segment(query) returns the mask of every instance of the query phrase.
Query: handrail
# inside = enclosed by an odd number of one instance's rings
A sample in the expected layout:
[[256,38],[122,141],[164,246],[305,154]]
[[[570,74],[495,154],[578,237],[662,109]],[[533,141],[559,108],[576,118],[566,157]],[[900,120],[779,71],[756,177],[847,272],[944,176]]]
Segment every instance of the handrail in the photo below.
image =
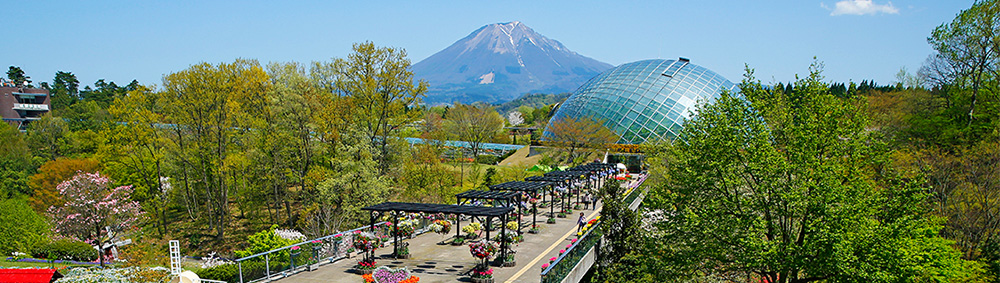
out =
[[593,227],[584,234],[574,243],[564,253],[557,257],[556,261],[552,263],[549,267],[542,271],[541,275],[544,279],[551,270],[555,268],[559,264],[563,262],[562,260],[570,255],[575,248],[584,243],[586,238],[592,233],[599,230],[602,221],[598,221],[593,225],[590,226]]
[[[573,251],[585,243],[588,245],[583,248],[588,250],[596,244],[600,239],[595,240],[590,238],[591,234],[601,232],[594,236],[603,238],[603,230],[600,224],[604,222],[599,220],[592,225],[591,228],[584,234],[568,249],[556,259],[553,263],[541,272],[541,282],[545,283],[560,282],[565,279],[566,274],[550,274],[557,266],[561,269],[571,268],[566,265],[575,267],[584,256]],[[642,190],[637,189],[644,183],[649,174],[643,174],[640,178],[634,185],[629,186],[622,201],[630,204],[642,194]],[[566,260],[572,255],[572,260]]]
[[[341,250],[343,241],[351,241],[350,239],[356,232],[374,227],[378,229],[386,229],[388,221],[383,221],[374,224],[336,233],[259,253],[237,259],[233,262],[237,265],[240,283],[270,280],[277,276],[282,278],[309,268],[316,264],[331,263],[349,256],[348,251],[351,247]],[[279,262],[273,261],[272,254],[286,251],[299,246],[308,246],[317,241],[328,247],[333,249],[332,253],[314,245],[311,257],[306,249],[297,253],[293,252],[289,254],[290,262]],[[420,219],[419,223],[414,228],[414,236],[427,232],[430,221],[426,219]],[[256,262],[250,260],[259,260],[262,256],[264,265],[263,270],[244,270],[244,263],[250,264]],[[326,243],[326,241],[337,237],[343,237],[343,239],[332,243]],[[304,259],[295,260],[303,252],[307,252]],[[390,239],[383,244],[393,243],[394,239]],[[376,230],[376,233],[389,233],[386,231]],[[278,264],[277,269],[272,268],[272,264]]]
[[382,225],[387,222],[383,221],[375,224],[376,225],[368,225],[350,230],[336,233],[318,238],[309,240],[279,248],[251,255],[234,260],[237,261],[244,261],[252,258],[261,256],[277,252],[297,246],[305,245],[318,240],[320,241],[339,236],[352,233],[365,229],[369,229],[373,226],[378,226]]

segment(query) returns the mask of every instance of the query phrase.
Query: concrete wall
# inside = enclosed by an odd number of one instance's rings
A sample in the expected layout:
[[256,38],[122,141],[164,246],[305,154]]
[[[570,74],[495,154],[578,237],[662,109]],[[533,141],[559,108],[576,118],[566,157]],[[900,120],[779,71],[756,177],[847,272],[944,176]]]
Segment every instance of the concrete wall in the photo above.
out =
[[590,249],[577,264],[567,275],[562,282],[565,283],[575,283],[580,282],[587,273],[594,265],[596,262],[596,245],[590,248]]

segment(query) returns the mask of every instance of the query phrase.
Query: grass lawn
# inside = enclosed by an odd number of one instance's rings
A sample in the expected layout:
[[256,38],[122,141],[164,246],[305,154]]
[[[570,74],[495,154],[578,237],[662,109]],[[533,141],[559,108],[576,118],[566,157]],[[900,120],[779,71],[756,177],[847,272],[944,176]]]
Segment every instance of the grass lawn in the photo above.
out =
[[49,263],[22,262],[16,262],[0,261],[0,267],[11,268],[11,267],[22,268],[48,268],[53,267],[57,268],[68,267],[83,267],[100,266],[98,265],[82,265],[72,264],[54,263],[50,265]]

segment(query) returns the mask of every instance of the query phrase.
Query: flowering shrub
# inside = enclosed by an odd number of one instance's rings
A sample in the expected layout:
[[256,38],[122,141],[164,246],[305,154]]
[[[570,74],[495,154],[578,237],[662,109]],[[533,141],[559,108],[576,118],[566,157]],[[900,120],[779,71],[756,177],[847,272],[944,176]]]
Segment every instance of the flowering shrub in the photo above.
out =
[[9,257],[8,260],[11,261],[17,261],[19,260],[27,257],[27,253],[17,252],[16,251],[11,253],[12,257]]
[[281,238],[298,242],[306,239],[306,236],[300,232],[292,229],[275,229],[274,234]]
[[225,261],[225,260],[217,256],[217,252],[210,252],[207,257],[203,257],[200,266],[203,269],[205,269],[228,264],[233,264],[229,261]]
[[[111,188],[112,181],[108,178],[97,173],[79,173],[70,179],[59,184],[57,190],[66,202],[62,207],[49,207],[48,212],[54,223],[54,232],[75,238],[99,246],[103,246],[103,240],[109,233],[134,229],[134,226],[143,215],[138,202],[131,200],[132,186],[122,186]],[[109,229],[94,229],[94,227],[108,227]]]
[[481,259],[488,259],[495,255],[499,247],[493,242],[487,241],[483,241],[479,242],[470,244],[470,253],[475,257]]

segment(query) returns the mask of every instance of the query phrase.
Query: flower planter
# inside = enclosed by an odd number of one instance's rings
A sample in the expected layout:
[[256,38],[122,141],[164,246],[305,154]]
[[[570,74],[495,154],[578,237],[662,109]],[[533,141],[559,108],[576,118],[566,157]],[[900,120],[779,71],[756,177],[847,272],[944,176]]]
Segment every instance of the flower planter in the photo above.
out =
[[549,219],[545,222],[548,224],[555,224],[556,222],[556,220],[554,219]]
[[494,278],[473,278],[475,277],[471,278],[473,283],[492,283],[494,282]]
[[539,230],[529,230],[528,233],[534,234],[538,234],[539,232]]
[[359,269],[355,268],[355,273],[356,273],[360,275],[372,274],[373,273],[373,269]]
[[559,218],[564,218],[568,217],[564,214],[560,214],[556,216]]
[[406,259],[410,258],[410,254],[403,254],[401,255],[396,255],[395,258],[398,259]]
[[503,267],[511,267],[516,266],[516,261],[507,261],[509,262],[504,262],[500,265]]

